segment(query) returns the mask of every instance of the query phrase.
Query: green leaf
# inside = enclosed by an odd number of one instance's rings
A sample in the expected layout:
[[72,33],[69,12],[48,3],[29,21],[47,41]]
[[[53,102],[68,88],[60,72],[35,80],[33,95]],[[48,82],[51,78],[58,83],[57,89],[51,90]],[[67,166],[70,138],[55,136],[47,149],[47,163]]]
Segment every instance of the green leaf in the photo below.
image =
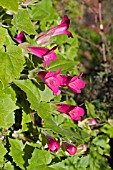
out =
[[12,87],[11,86],[7,88],[2,91],[6,94],[8,94],[12,97],[11,98],[14,102],[15,104],[17,100],[15,91],[14,91]]
[[109,124],[105,124],[100,130],[106,134],[109,135],[110,138],[113,138],[113,126],[112,126]]
[[49,117],[45,117],[44,122],[44,127],[50,129],[54,132],[58,134],[62,134],[60,135],[65,136],[69,139],[72,138],[70,139],[74,138],[78,139],[77,140],[81,138],[81,135],[78,134],[80,133],[74,132],[69,128],[68,129],[60,127],[53,119]]
[[27,123],[30,123],[31,122],[31,118],[30,113],[27,113],[23,111],[22,116],[22,124],[21,122],[22,127],[21,131],[24,132],[22,131],[27,131],[28,130]]
[[49,101],[55,97],[56,96],[54,96],[52,91],[46,86],[45,87],[45,88],[42,92],[39,88],[40,100],[40,101],[51,102]]
[[4,159],[4,155],[8,152],[7,151],[4,146],[1,140],[0,141],[0,165],[1,165]]
[[[43,165],[35,166],[37,167],[32,167],[29,169],[27,170],[42,170],[42,166],[43,168],[43,170],[56,170],[56,169],[49,167],[51,166],[46,166],[44,163]],[[57,170],[61,170],[63,169],[59,169]],[[29,167],[28,166],[28,168],[29,168]]]
[[31,109],[38,111],[36,110],[38,110],[38,106],[40,101],[40,95],[38,90],[38,86],[37,88],[36,85],[30,80],[15,80],[14,83],[25,92],[27,96],[27,100],[30,102],[31,106],[30,105]]
[[56,169],[54,170],[68,170],[68,168],[65,164],[64,162],[58,162],[60,163],[56,163],[49,166]]
[[47,117],[51,117],[50,111],[51,113],[50,103],[42,102],[38,105],[38,115],[43,119],[45,119]]
[[51,62],[49,69],[48,67],[47,69],[48,71],[52,70],[50,71],[55,71],[59,69],[57,68],[62,68],[62,72],[66,71],[65,72],[72,70],[73,70],[74,67],[78,65],[77,64],[80,62],[74,62],[70,60],[60,59],[55,60],[57,61]]
[[5,163],[4,168],[4,170],[14,170],[13,164],[12,166],[10,162],[6,162],[8,163]]
[[38,168],[41,164],[43,168],[44,164],[45,165],[49,164],[51,162],[52,158],[49,151],[41,150],[35,148],[35,149],[30,160],[28,161],[29,163],[29,165],[27,169],[30,170],[34,170],[38,169]]
[[52,5],[52,1],[50,0],[44,1],[46,0],[43,0],[36,5],[35,6],[31,6],[31,8],[29,8],[29,10],[30,18],[34,20],[42,20],[44,23],[43,19],[45,19],[45,21],[52,20],[53,22],[53,19],[57,19],[58,17],[58,16]]
[[7,52],[0,52],[0,70],[3,70],[0,73],[0,79],[3,84],[4,88],[5,87],[9,84],[7,83],[11,83],[15,78],[19,78],[20,74],[21,70],[22,72],[24,61],[25,63],[24,57],[22,55],[21,49],[18,47],[13,45],[9,45],[7,49]]
[[87,114],[88,116],[98,118],[99,117],[95,112],[95,106],[91,103],[87,101],[85,101],[85,105],[87,110]]
[[15,104],[13,100],[12,100],[10,95],[6,94],[0,93],[0,128],[7,128],[13,125],[14,121],[14,110],[18,108]]
[[8,0],[0,0],[0,6],[4,7],[15,12],[19,11],[18,10],[18,0],[10,0],[10,4]]
[[55,121],[53,121],[50,117],[46,117],[44,120],[44,126],[47,128],[52,129],[52,131],[57,133],[60,134],[58,133],[62,134],[63,133],[63,135],[64,135],[63,131],[61,130],[63,129],[58,126]]
[[109,138],[106,136],[104,135],[100,135],[98,136],[94,139],[93,139],[92,143],[96,145],[96,148],[98,148],[97,151],[98,149],[98,153],[102,154],[101,155],[105,154],[105,155],[109,156],[110,147],[109,144]]
[[[6,46],[10,44],[12,40],[11,39],[8,33],[7,29],[0,27],[0,37],[1,35],[0,42],[0,49],[4,44]],[[5,47],[4,50],[5,52]]]
[[3,86],[1,82],[0,83],[0,93],[6,94],[10,95],[11,98],[14,102],[15,104],[17,99],[16,97],[16,94],[12,87],[10,86],[4,89],[3,90]]
[[104,148],[106,148],[106,147],[109,142],[109,138],[106,136],[104,135],[101,135],[97,136],[94,140],[93,138],[93,143],[96,145],[100,146]]
[[108,163],[106,159],[101,155],[98,153],[98,149],[94,146],[90,146],[89,159],[89,163],[90,167],[89,170],[100,170],[104,167],[105,170],[111,170],[111,168],[110,168]]
[[26,10],[22,10],[17,14],[15,15],[12,21],[12,23],[15,27],[21,31],[23,31],[30,35],[31,34],[36,34],[36,33],[33,27],[31,20],[30,20],[28,12]]
[[16,139],[13,139],[9,138],[9,142],[11,146],[10,149],[10,153],[8,153],[12,156],[13,160],[16,164],[18,166],[22,169],[24,170],[25,169],[23,165],[24,165],[23,152],[23,145],[21,141]]
[[81,165],[82,166],[87,167],[89,163],[89,155],[87,156],[82,156],[80,159],[79,165],[80,163]]

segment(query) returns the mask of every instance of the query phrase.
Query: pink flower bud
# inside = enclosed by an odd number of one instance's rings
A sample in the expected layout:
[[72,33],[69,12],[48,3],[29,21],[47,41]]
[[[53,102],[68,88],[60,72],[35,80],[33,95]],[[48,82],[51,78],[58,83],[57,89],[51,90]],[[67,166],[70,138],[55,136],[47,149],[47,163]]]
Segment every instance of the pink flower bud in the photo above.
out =
[[88,123],[91,127],[91,125],[96,125],[97,123],[95,119],[93,118],[89,120]]
[[49,148],[51,152],[57,152],[60,148],[60,143],[55,140],[54,138],[50,137],[48,137],[48,148]]
[[77,149],[79,149],[85,152],[86,150],[87,152],[87,148],[86,145],[83,144],[77,147]]
[[24,42],[25,40],[24,32],[20,32],[16,37],[15,40],[20,44]]
[[73,145],[66,142],[63,143],[64,147],[69,154],[71,155],[75,155],[76,151],[77,153],[77,148]]

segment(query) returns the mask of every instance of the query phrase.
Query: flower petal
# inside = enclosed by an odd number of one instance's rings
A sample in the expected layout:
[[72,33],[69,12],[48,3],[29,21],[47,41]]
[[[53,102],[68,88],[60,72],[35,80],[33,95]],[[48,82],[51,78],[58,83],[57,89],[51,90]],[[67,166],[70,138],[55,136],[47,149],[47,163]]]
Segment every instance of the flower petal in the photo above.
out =
[[29,46],[27,46],[27,49],[33,54],[39,57],[40,58],[42,58],[48,51],[49,53],[49,50],[45,48],[41,47]]

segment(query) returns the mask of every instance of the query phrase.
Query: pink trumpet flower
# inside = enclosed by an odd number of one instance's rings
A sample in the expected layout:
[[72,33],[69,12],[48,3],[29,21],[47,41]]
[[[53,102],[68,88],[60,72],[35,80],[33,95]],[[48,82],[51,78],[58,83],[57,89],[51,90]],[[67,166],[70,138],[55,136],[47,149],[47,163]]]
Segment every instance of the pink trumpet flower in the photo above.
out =
[[57,152],[60,148],[60,143],[57,141],[55,141],[57,140],[51,137],[48,137],[48,148],[49,148],[51,152]]
[[55,46],[51,49],[50,50],[46,48],[42,47],[28,46],[27,49],[33,54],[44,60],[44,68],[45,68],[47,64],[49,68],[50,64],[50,61],[55,61],[57,58],[56,53],[53,51],[59,46]]
[[80,79],[82,75],[81,73],[79,76],[73,76],[75,77],[67,76],[61,76],[62,78],[62,86],[66,86],[70,88],[70,89],[76,93],[81,93],[81,89],[85,87],[85,82],[84,81]]
[[20,32],[19,35],[18,33],[15,39],[19,44],[23,43],[25,40],[24,32]]
[[56,53],[53,51],[59,46],[55,46],[51,49],[50,50],[46,48],[42,47],[28,46],[27,49],[33,54],[39,57],[40,59],[41,57],[44,61],[44,68],[45,68],[47,64],[49,68],[50,65],[50,61],[55,61],[57,58]]
[[38,75],[46,84],[54,93],[55,96],[60,94],[61,91],[60,91],[59,87],[62,82],[62,79],[59,75],[60,71],[61,73],[61,68],[60,68],[55,72],[49,71],[51,72],[43,71],[39,72]]
[[77,120],[81,120],[81,116],[84,116],[85,113],[83,108],[81,108],[81,107],[68,104],[57,104],[58,108],[57,109],[58,111],[66,114],[70,116],[73,121],[75,120],[79,121]]
[[71,156],[75,155],[76,151],[77,153],[77,148],[73,145],[66,142],[63,143],[65,150],[66,148],[66,150]]
[[47,43],[52,36],[56,36],[61,34],[65,34],[69,37],[72,37],[73,38],[72,34],[70,34],[72,33],[68,31],[68,29],[70,25],[70,21],[67,15],[65,15],[62,19],[61,23],[58,25],[52,28],[48,31],[47,32],[42,34],[41,36],[41,34],[36,36],[36,39],[38,39],[38,44],[43,44]]

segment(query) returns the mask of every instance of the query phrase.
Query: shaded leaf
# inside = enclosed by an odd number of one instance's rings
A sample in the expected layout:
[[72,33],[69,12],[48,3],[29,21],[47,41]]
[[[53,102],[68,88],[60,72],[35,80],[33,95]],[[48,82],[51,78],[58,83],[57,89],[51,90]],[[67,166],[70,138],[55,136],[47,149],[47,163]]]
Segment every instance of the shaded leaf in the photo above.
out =
[[32,109],[37,111],[38,110],[38,106],[40,101],[40,95],[38,89],[35,85],[31,80],[15,80],[14,83],[25,92],[27,96],[27,100],[30,102],[31,106],[30,106]]

